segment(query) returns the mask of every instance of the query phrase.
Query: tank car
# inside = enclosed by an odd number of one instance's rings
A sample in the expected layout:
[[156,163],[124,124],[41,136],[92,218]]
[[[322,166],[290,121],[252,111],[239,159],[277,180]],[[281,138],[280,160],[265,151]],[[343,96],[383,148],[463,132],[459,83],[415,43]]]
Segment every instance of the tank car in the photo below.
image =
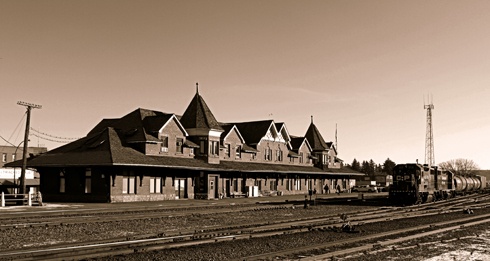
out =
[[454,192],[457,194],[463,194],[482,191],[486,188],[486,178],[485,176],[481,176],[475,175],[469,176],[455,175],[454,178]]
[[395,203],[407,204],[422,203],[430,201],[434,201],[440,199],[445,199],[454,195],[453,190],[453,185],[452,181],[454,175],[449,171],[443,171],[436,167],[430,167],[427,165],[423,165],[416,163],[410,163],[406,164],[399,164],[394,167],[393,172],[393,183],[390,187],[389,198]]

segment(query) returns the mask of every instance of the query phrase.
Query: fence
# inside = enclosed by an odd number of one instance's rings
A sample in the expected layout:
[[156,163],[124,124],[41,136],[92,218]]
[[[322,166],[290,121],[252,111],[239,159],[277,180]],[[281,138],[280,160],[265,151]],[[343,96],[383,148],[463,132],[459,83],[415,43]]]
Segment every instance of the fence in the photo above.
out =
[[32,206],[34,202],[41,206],[42,205],[42,201],[40,193],[36,194],[33,194],[29,192],[29,194],[4,194],[2,191],[1,196],[1,207],[5,207],[7,205],[25,205]]

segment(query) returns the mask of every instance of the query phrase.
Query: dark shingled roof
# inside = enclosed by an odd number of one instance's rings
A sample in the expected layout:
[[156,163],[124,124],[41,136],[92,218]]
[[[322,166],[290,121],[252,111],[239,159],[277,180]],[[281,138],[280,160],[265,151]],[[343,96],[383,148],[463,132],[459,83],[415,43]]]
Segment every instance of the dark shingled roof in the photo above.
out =
[[282,165],[276,164],[254,163],[231,161],[220,161],[220,164],[210,164],[198,159],[163,156],[156,156],[147,155],[127,146],[121,142],[121,138],[124,134],[120,133],[112,127],[108,127],[103,131],[68,144],[28,160],[28,167],[62,167],[91,166],[139,166],[202,170],[236,172],[269,172],[286,173],[309,174],[350,175],[362,175],[350,169],[330,169],[326,171],[310,166]]
[[157,134],[161,127],[165,124],[172,118],[173,114],[161,114],[163,115],[149,116],[144,118],[143,121],[143,125],[147,133],[152,134]]
[[291,139],[290,143],[293,150],[297,151],[301,148],[300,147],[304,141],[305,137],[291,137]]
[[273,120],[265,120],[261,121],[246,122],[236,123],[228,123],[232,125],[236,125],[239,131],[247,144],[251,145],[255,145],[259,143],[261,139],[265,136],[269,128],[273,122]]
[[[89,132],[87,136],[93,135],[102,131],[108,127],[112,127],[119,130],[125,134],[125,140],[128,142],[134,142],[159,141],[155,132],[174,114],[168,114],[156,111],[139,108],[135,110],[119,119],[104,119]],[[160,126],[156,125],[160,124]]]
[[180,120],[183,126],[187,129],[191,129],[198,128],[196,129],[219,130],[223,130],[222,128],[214,116],[202,97],[201,97],[197,91],[196,94],[185,111]]
[[327,150],[330,148],[329,147],[324,140],[322,136],[316,126],[312,122],[309,127],[305,135],[313,151],[320,151]]

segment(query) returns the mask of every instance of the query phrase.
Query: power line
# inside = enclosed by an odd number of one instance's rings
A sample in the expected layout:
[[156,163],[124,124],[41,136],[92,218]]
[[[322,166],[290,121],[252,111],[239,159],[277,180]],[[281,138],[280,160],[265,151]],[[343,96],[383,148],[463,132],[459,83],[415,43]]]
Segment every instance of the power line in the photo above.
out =
[[7,143],[15,147],[17,146],[13,144],[0,135],[1,140],[2,139]]
[[62,143],[68,143],[72,141],[65,140],[67,141],[57,140],[56,140],[40,136],[40,135],[33,133],[28,134],[31,135],[41,139],[53,142]]
[[48,134],[40,131],[32,127],[31,126],[31,130],[32,130],[37,133],[41,135],[43,135],[54,139],[67,140],[76,140],[80,138],[75,138],[61,137]]

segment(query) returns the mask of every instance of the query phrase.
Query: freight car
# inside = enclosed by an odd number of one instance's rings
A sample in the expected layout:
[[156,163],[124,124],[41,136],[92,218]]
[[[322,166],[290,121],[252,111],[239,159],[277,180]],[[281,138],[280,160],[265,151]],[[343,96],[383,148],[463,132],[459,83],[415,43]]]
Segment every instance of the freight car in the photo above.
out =
[[486,186],[486,178],[483,176],[464,176],[454,175],[451,171],[443,170],[435,166],[431,167],[427,165],[423,165],[416,163],[410,163],[408,164],[399,164],[394,167],[393,172],[393,184],[390,186],[389,197],[392,202],[398,204],[406,204],[421,203],[454,197],[458,194],[464,194],[483,190]]

